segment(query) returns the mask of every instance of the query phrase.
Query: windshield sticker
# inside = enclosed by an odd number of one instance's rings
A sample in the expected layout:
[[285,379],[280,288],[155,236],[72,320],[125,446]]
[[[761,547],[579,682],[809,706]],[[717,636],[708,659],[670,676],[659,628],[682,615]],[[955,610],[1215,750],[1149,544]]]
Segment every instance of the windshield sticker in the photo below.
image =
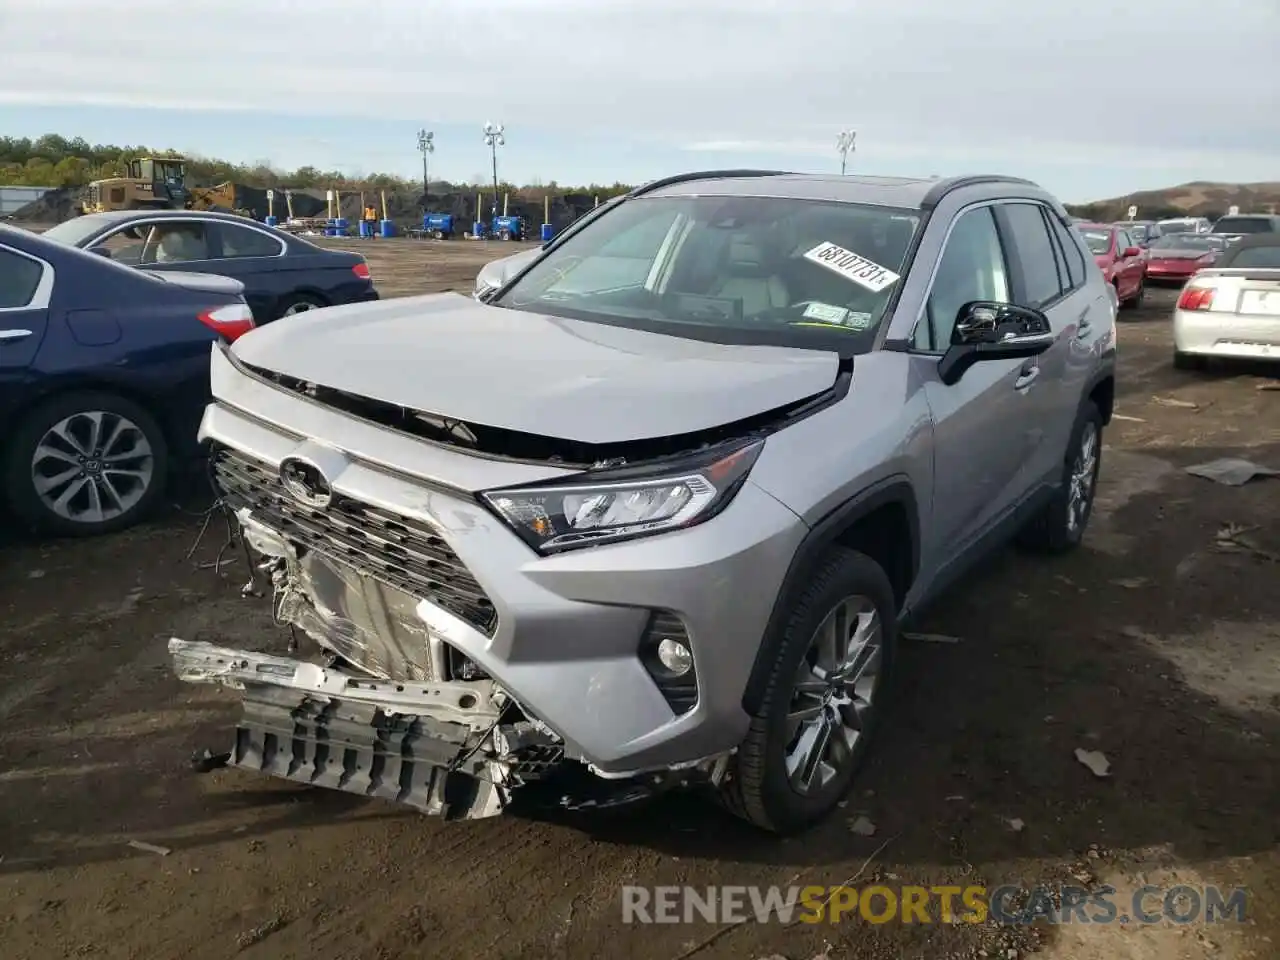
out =
[[808,319],[812,319],[834,324],[843,324],[848,313],[848,309],[819,302],[812,302],[805,308],[803,316]]
[[867,312],[858,312],[848,311],[845,320],[845,324],[852,329],[857,330],[865,330],[871,323],[873,315]]
[[832,271],[861,286],[874,292],[880,292],[891,286],[899,279],[899,275],[885,267],[831,242],[824,242],[803,254],[805,258]]

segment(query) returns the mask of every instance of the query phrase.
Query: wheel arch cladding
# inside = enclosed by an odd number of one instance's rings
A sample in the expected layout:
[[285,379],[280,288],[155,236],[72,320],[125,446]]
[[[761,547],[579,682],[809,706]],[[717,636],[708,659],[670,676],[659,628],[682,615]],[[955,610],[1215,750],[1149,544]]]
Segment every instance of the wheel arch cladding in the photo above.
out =
[[842,546],[863,553],[882,566],[892,585],[899,611],[917,574],[920,554],[919,511],[913,488],[905,477],[894,477],[871,486],[832,510],[810,530],[792,558],[757,650],[743,697],[743,708],[754,716],[762,702],[775,656],[774,646],[794,602],[807,583],[808,575],[819,562],[824,551],[831,546]]
[[1112,419],[1115,395],[1115,380],[1114,375],[1108,374],[1101,377],[1091,388],[1087,397],[1093,402],[1101,414],[1104,425],[1109,425]]
[[[12,413],[12,423],[18,424],[38,408],[68,395],[80,393],[91,393],[112,395],[136,404],[148,413],[156,422],[169,446],[174,447],[178,432],[177,426],[162,408],[163,404],[150,394],[109,380],[89,377],[62,380],[52,383],[45,389],[26,398]],[[8,453],[8,441],[12,435],[11,430],[6,437],[0,437],[0,452]]]

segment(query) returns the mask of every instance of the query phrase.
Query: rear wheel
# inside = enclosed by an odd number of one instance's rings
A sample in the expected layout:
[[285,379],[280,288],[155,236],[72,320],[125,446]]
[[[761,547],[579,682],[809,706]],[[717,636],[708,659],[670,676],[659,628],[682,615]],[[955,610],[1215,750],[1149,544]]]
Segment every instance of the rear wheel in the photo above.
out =
[[323,307],[327,305],[322,299],[315,295],[303,293],[294,293],[283,298],[282,305],[277,316],[283,318]]
[[131,526],[147,515],[164,492],[168,469],[168,447],[163,433],[151,414],[133,401],[111,394],[85,391],[55,397],[30,411],[19,425],[5,451],[4,485],[15,514],[34,530],[70,536],[97,535]]
[[773,833],[792,833],[828,817],[849,789],[875,729],[896,641],[896,609],[892,587],[883,569],[868,556],[843,548],[832,548],[822,560],[801,595],[793,602],[781,630],[764,640],[773,661],[763,700],[739,749],[722,793],[724,804],[737,815]]

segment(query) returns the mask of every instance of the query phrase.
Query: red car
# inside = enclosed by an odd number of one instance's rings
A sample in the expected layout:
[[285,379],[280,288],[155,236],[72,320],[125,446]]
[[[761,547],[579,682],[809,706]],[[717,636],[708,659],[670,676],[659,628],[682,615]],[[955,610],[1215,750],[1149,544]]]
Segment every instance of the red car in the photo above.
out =
[[1079,223],[1074,226],[1085,241],[1107,281],[1115,286],[1121,307],[1134,307],[1140,304],[1145,294],[1145,282],[1147,274],[1147,259],[1144,252],[1123,228],[1107,224]]
[[1186,234],[1166,234],[1153,241],[1148,250],[1147,279],[1153,283],[1166,282],[1180,285],[1199,270],[1213,266],[1219,256],[1226,248],[1226,238],[1209,234]]

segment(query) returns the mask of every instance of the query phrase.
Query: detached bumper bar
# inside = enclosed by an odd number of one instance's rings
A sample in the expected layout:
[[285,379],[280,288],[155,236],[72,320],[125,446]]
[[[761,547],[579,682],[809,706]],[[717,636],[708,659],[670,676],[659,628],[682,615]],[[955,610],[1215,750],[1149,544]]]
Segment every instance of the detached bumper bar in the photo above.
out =
[[[291,781],[397,802],[446,819],[473,819],[501,814],[509,799],[502,767],[471,756],[488,731],[475,729],[488,713],[496,723],[499,710],[474,684],[403,684],[361,680],[316,665],[292,659],[173,639],[168,645],[178,677],[189,682],[218,683],[243,690],[243,715],[236,729],[229,764]],[[454,713],[471,714],[455,720],[447,716]],[[417,714],[415,707],[436,715]]]

